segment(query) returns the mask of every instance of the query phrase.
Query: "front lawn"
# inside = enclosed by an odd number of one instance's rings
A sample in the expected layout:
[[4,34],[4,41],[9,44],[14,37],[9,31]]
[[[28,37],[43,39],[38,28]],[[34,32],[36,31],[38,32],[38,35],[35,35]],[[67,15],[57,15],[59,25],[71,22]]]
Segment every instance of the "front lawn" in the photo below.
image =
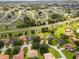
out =
[[62,51],[67,58],[68,59],[73,59],[74,55],[74,54],[70,52],[65,49]]
[[24,59],[27,59],[27,50],[29,49],[25,48],[24,49]]
[[42,33],[43,35],[43,39],[44,37],[43,42],[44,43],[46,43],[46,36],[50,34],[49,32],[44,32],[46,33]]
[[38,59],[43,59],[43,57],[38,50]]

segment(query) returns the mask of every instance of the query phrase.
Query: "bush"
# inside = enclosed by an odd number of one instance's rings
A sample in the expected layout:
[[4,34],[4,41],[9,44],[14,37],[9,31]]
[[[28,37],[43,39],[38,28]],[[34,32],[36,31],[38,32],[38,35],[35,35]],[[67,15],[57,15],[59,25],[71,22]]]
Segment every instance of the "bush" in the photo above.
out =
[[0,49],[4,47],[4,42],[2,41],[0,41]]

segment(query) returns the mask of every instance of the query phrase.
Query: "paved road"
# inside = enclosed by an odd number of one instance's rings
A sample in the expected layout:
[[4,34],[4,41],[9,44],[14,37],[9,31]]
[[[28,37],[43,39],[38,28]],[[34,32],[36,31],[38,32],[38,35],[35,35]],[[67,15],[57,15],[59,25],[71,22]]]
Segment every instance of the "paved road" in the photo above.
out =
[[69,21],[68,20],[66,21],[53,24],[51,24],[40,26],[33,27],[29,27],[25,29],[20,29],[8,31],[4,31],[0,32],[1,33],[14,32],[27,30],[31,30],[40,29],[44,27],[56,26],[61,25],[65,23],[72,22],[79,20],[79,17],[76,18],[76,19]]
[[[47,19],[49,18],[47,13],[42,10],[38,10],[45,14],[46,17],[44,18],[43,21],[45,20],[49,20]],[[42,20],[41,20],[41,21],[42,21]]]
[[6,12],[5,14],[0,20],[4,19],[8,14],[9,13],[11,13],[9,12],[16,10],[14,9],[16,8],[12,9]]
[[[19,10],[19,13],[16,19],[12,19],[14,20],[8,23],[4,22],[6,23],[0,23],[0,25],[3,24],[7,24],[7,25],[11,24],[16,21],[16,20],[20,18],[21,14],[21,10]],[[3,18],[7,16],[7,14],[13,10],[15,9],[10,10],[9,12],[7,12],[6,16],[3,17]],[[2,20],[2,19],[1,18],[1,20]]]
[[21,17],[21,12],[23,11],[19,10],[19,14],[17,18],[12,21],[8,23],[7,24],[7,25],[11,24],[17,20]]

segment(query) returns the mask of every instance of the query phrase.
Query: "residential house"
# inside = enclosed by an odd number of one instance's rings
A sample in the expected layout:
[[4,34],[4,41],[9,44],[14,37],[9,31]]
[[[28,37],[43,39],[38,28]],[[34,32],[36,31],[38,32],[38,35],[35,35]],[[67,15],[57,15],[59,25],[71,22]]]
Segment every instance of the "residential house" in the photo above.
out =
[[43,53],[44,59],[55,59],[55,57],[50,53],[45,53],[44,55]]
[[28,58],[37,57],[38,57],[38,53],[37,50],[31,49],[29,51],[28,49],[27,56]]
[[24,59],[24,52],[22,48],[19,53],[13,56],[13,59]]

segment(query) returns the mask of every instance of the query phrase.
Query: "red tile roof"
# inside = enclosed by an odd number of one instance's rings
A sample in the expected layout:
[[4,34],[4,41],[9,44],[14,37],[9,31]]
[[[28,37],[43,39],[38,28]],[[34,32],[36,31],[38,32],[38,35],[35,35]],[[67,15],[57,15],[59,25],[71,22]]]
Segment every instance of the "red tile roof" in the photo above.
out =
[[24,59],[24,51],[23,50],[19,50],[21,51],[16,55],[13,56],[13,59]]
[[74,51],[74,46],[71,44],[65,44],[64,48],[65,48],[70,51]]
[[79,53],[76,54],[76,59],[79,59]]
[[44,59],[55,59],[55,57],[50,53],[45,53],[44,55],[43,53]]
[[37,50],[31,49],[32,50],[28,50],[27,55],[29,57],[38,57],[38,53]]
[[0,55],[0,59],[9,59],[9,55]]
[[18,38],[21,40],[26,41],[27,39],[26,35],[22,35]]

